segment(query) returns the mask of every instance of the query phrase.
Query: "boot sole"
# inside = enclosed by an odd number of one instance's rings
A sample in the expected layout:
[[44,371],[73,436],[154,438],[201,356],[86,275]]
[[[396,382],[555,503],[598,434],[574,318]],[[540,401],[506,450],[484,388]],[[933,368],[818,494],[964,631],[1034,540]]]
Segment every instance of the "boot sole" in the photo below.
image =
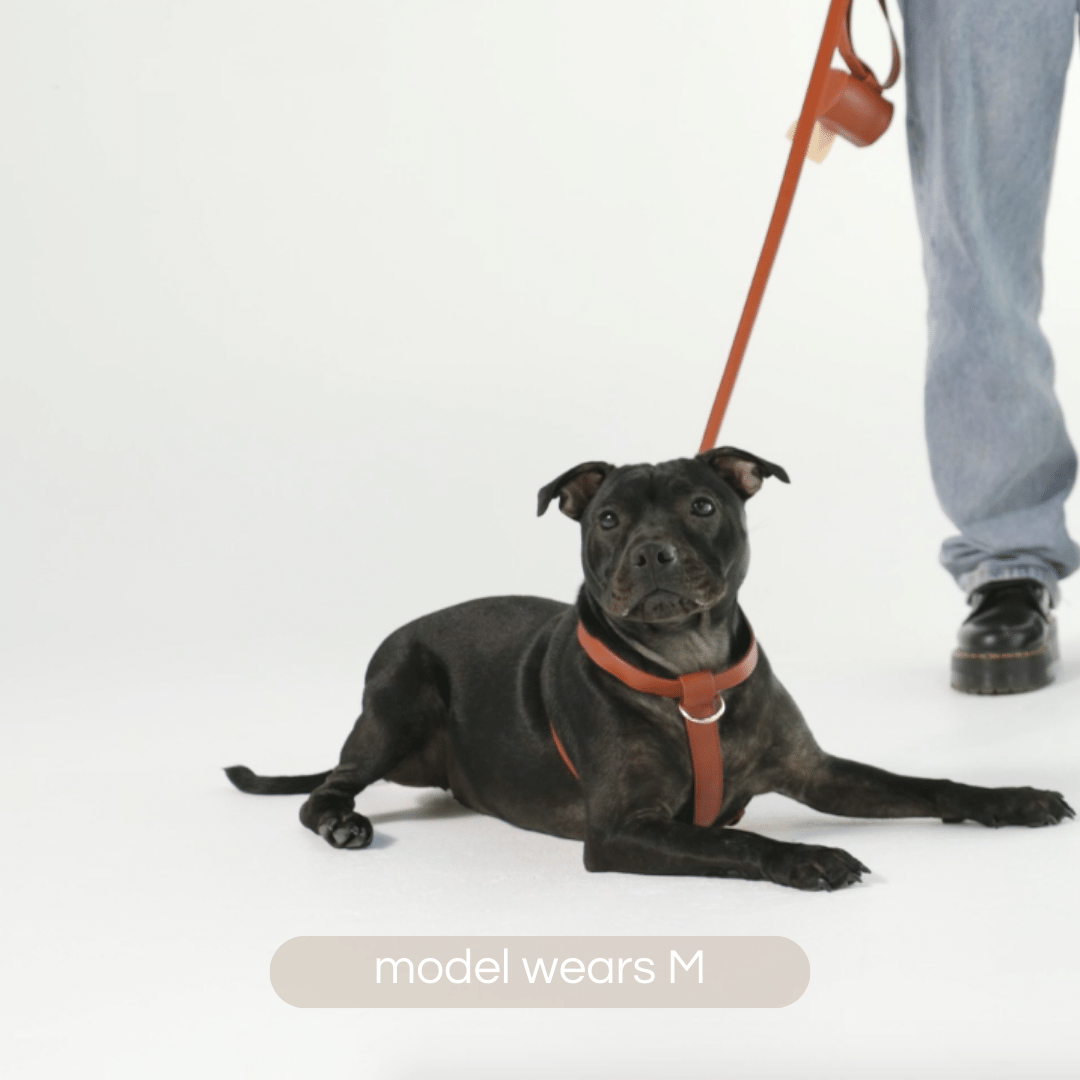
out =
[[1056,624],[1051,622],[1048,629],[1047,642],[1040,648],[1029,652],[998,654],[984,654],[953,651],[951,665],[951,687],[965,693],[985,695],[1010,694],[1026,692],[1047,686],[1053,681],[1058,654]]

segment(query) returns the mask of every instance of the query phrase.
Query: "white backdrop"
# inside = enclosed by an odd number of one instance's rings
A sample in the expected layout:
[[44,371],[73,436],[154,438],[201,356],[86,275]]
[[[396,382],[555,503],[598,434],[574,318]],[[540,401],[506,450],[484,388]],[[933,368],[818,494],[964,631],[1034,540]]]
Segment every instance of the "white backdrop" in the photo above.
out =
[[[842,895],[807,895],[756,883],[587,876],[578,847],[456,810],[445,798],[378,785],[360,799],[381,837],[369,852],[334,853],[295,822],[299,799],[245,799],[217,770],[240,760],[265,773],[329,768],[354,718],[368,655],[388,631],[419,613],[474,596],[512,591],[573,599],[579,576],[576,528],[557,513],[535,519],[535,490],[578,460],[655,461],[695,451],[771,210],[826,9],[823,1],[641,3],[637,0],[361,0],[8,2],[0,14],[0,311],[0,630],[5,797],[8,1076],[286,1076],[313,1065],[347,1076],[652,1075],[678,1065],[744,1077],[953,1076],[1075,1075],[1077,828],[996,832],[924,822],[863,823],[832,820],[776,798],[755,802],[744,824],[778,837],[844,845],[878,872]],[[838,143],[823,166],[808,164],[722,438],[785,465],[793,485],[769,484],[750,506],[754,564],[742,599],[776,668],[827,748],[902,771],[1057,788],[1080,801],[1080,631],[1067,582],[1060,614],[1065,660],[1055,687],[1011,700],[967,699],[947,689],[947,660],[963,600],[935,560],[946,529],[929,481],[921,430],[925,300],[898,90],[893,128],[869,150]],[[295,1011],[274,997],[265,974],[274,948],[298,933],[784,933],[806,948],[814,974],[804,999],[780,1013],[322,1013]],[[1080,416],[1078,107],[1067,97],[1048,239],[1046,315],[1067,415]],[[861,5],[855,35],[881,70],[888,50],[871,5]]]

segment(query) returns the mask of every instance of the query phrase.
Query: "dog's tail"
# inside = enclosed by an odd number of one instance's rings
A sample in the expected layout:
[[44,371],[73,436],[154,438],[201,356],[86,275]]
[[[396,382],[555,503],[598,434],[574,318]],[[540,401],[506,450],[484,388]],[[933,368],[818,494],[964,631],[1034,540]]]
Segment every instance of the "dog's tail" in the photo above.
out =
[[235,787],[246,793],[271,795],[286,794],[306,794],[312,792],[323,783],[330,774],[330,770],[322,773],[301,776],[265,777],[256,774],[246,766],[238,765],[225,768],[225,773]]

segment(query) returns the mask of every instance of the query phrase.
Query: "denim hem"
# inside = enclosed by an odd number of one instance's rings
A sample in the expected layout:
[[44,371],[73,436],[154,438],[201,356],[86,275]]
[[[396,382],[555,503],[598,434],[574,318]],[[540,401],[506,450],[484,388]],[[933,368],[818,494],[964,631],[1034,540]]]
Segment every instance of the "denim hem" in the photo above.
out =
[[1047,590],[1051,606],[1057,606],[1060,596],[1057,574],[1050,568],[1044,565],[1032,564],[1014,564],[1003,566],[999,563],[988,562],[980,565],[970,572],[960,575],[958,583],[970,602],[974,593],[984,586],[992,582],[1021,579],[1034,580]]

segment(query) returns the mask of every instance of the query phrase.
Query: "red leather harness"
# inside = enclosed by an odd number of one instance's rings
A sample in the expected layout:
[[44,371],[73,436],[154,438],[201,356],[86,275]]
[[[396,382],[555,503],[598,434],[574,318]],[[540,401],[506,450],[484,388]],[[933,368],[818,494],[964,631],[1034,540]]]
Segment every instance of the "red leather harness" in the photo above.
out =
[[[579,621],[577,628],[577,639],[591,660],[609,674],[636,691],[676,699],[683,718],[690,750],[694,781],[694,824],[708,826],[715,822],[723,801],[723,767],[719,735],[719,720],[726,708],[721,692],[745,681],[755,669],[758,658],[757,643],[752,631],[750,644],[742,658],[730,667],[720,672],[698,671],[671,678],[654,676],[628,663],[588,632]],[[552,726],[551,733],[556,748],[570,772],[577,778],[578,774]]]

